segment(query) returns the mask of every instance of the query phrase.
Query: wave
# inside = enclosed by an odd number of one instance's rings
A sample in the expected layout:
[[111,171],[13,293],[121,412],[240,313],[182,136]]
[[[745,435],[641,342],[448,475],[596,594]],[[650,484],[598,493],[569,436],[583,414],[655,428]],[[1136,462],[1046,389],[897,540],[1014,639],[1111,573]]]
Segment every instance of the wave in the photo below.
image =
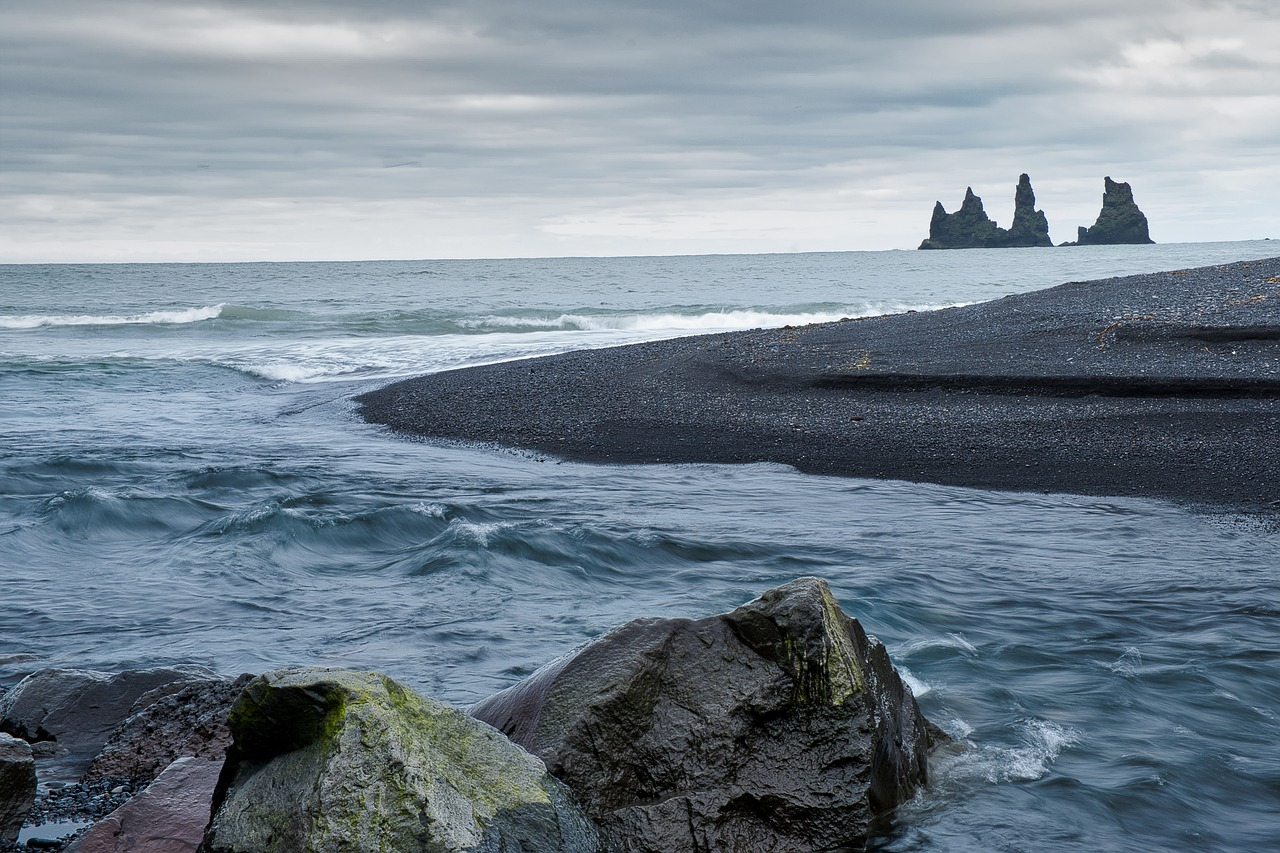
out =
[[858,307],[849,307],[836,311],[804,311],[783,313],[751,309],[723,310],[694,313],[667,312],[657,313],[602,314],[564,313],[554,316],[518,315],[511,316],[491,315],[457,320],[457,326],[470,329],[593,331],[625,331],[648,332],[675,331],[705,332],[728,331],[791,325],[796,326],[837,321],[844,319],[931,309],[942,306],[868,303]]
[[221,317],[225,304],[184,309],[161,310],[131,315],[54,314],[0,315],[0,329],[29,329],[45,327],[76,326],[101,326],[155,324],[189,324]]

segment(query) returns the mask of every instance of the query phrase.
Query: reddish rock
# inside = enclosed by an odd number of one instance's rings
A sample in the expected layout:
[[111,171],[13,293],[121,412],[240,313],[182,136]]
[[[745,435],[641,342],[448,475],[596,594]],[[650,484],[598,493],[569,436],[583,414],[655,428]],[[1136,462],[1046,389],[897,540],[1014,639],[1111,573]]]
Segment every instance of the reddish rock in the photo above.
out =
[[0,844],[10,843],[16,839],[25,817],[33,803],[36,792],[37,782],[31,748],[25,741],[0,732]]
[[195,853],[210,817],[212,799],[223,761],[185,756],[173,762],[141,793],[97,823],[68,848],[68,853]]

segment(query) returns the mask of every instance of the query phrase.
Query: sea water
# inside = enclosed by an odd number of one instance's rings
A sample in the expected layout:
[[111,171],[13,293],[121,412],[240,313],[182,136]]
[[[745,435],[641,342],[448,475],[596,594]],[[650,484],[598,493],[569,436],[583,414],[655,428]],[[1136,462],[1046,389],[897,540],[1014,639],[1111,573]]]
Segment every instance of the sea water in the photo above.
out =
[[932,787],[901,811],[875,848],[895,851],[1280,849],[1280,539],[1273,526],[1156,501],[1013,493],[802,475],[780,465],[593,467],[517,452],[406,441],[356,418],[351,396],[397,377],[509,359],[674,336],[956,305],[1078,280],[1274,256],[1278,244],[1267,242],[1055,249],[639,258],[269,264],[0,266],[0,686],[42,665],[118,669],[197,661],[229,674],[304,663],[379,669],[434,697],[465,706],[637,615],[701,616],[727,610],[797,575],[825,577],[848,612],[884,642],[929,715],[962,747],[934,757]]

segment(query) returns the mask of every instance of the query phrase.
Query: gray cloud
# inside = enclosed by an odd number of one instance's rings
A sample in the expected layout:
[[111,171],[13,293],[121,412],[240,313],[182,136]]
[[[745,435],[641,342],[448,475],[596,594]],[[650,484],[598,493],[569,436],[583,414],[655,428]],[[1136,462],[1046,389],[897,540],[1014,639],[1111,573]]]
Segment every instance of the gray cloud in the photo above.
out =
[[999,218],[1018,172],[1029,170],[1059,240],[1095,216],[1103,173],[1131,180],[1160,240],[1249,238],[1280,231],[1272,204],[1280,177],[1273,155],[1280,119],[1275,44],[1280,18],[1269,4],[1246,2],[1077,2],[1034,5],[1003,0],[962,4],[909,0],[862,10],[847,2],[666,2],[469,0],[455,3],[229,2],[196,4],[51,0],[28,9],[0,11],[0,67],[6,120],[0,130],[0,173],[8,203],[0,221],[0,259],[234,255],[240,257],[476,255],[906,247],[920,240],[935,197],[952,207],[971,183]]

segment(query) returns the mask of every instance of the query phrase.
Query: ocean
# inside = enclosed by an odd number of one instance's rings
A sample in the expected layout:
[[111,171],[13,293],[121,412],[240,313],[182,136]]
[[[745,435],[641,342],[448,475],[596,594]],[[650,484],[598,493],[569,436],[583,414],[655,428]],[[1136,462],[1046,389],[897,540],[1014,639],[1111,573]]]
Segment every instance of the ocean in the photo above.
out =
[[965,747],[934,760],[932,787],[903,809],[872,848],[887,851],[1280,849],[1280,533],[1254,520],[1145,500],[1017,493],[803,475],[780,465],[592,467],[519,452],[408,441],[358,419],[351,397],[395,378],[496,361],[715,331],[805,323],[974,302],[1065,282],[1277,256],[1280,243],[1256,242],[1044,249],[633,258],[315,263],[0,266],[0,570],[6,601],[0,613],[0,685],[45,665],[117,670],[191,661],[231,674],[305,663],[381,670],[428,695],[465,706],[634,616],[720,613],[798,575],[826,578],[848,612],[885,643],[929,716]]

